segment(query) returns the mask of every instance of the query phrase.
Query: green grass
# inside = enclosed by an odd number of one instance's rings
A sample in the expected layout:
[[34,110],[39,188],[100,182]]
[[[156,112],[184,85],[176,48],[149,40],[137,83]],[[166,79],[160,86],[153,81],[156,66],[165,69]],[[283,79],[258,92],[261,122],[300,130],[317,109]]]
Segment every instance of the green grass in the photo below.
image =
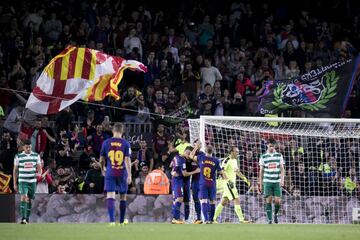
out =
[[182,225],[177,225],[153,223],[137,223],[129,224],[124,227],[110,227],[106,224],[67,224],[53,223],[51,224],[31,224],[27,225],[13,224],[0,224],[0,239],[5,240],[14,240],[18,239],[25,240],[40,240],[44,239],[49,240],[69,240],[73,239],[80,240],[105,240],[109,239],[124,240],[128,239],[135,240],[145,240],[149,239],[160,240],[173,240],[177,239],[186,240],[190,239],[203,240],[209,240],[213,239],[220,240],[226,239],[237,240],[248,240],[252,239],[261,240],[315,240],[319,239],[330,240],[360,240],[360,225],[305,225],[281,224],[277,225],[245,224],[229,224],[195,225],[190,224]]

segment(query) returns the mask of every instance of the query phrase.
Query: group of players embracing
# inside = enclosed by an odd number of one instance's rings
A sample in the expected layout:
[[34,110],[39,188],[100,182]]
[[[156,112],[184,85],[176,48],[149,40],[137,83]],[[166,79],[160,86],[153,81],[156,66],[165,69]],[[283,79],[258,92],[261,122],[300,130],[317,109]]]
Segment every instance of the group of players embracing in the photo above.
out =
[[[234,207],[240,223],[248,223],[249,221],[245,220],[240,205],[240,200],[238,192],[235,185],[237,176],[244,178],[238,167],[237,160],[239,153],[239,149],[235,146],[231,146],[229,156],[224,159],[221,163],[219,159],[213,156],[213,147],[209,145],[205,147],[205,152],[201,151],[201,144],[198,140],[193,147],[189,145],[183,151],[178,153],[174,158],[171,164],[172,168],[173,217],[172,224],[182,224],[189,220],[190,210],[190,194],[192,191],[192,198],[194,203],[196,215],[195,224],[199,224],[203,223],[201,213],[206,224],[217,223],[217,219],[220,215],[224,207],[230,201],[234,201]],[[217,190],[216,181],[218,173],[222,177],[224,181],[223,193],[221,202],[215,207]],[[183,202],[184,208],[185,221],[180,218],[180,209]]]

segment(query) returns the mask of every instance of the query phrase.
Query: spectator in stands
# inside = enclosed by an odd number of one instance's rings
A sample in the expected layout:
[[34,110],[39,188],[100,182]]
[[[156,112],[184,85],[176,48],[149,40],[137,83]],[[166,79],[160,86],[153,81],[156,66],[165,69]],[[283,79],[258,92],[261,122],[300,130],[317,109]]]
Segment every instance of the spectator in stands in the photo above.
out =
[[213,102],[211,101],[206,101],[201,107],[198,113],[198,117],[200,117],[202,115],[213,115]]
[[285,59],[281,56],[276,56],[274,59],[272,65],[273,70],[274,68],[275,76],[275,80],[279,80],[287,78],[286,77],[286,66],[284,60]]
[[[75,173],[73,168],[69,167],[63,167],[59,165],[58,169],[57,170],[55,175],[54,173],[54,180],[57,184],[58,188],[58,190],[61,190],[59,193],[75,193],[76,191],[76,186],[74,186],[74,185],[76,178],[76,173]],[[62,189],[64,188],[62,187],[66,188],[63,190]],[[64,190],[66,191],[64,192],[63,192]]]
[[218,91],[214,94],[214,104],[213,102],[214,110],[214,115],[217,116],[224,116],[224,107],[223,102],[224,104],[224,98],[222,96],[221,91],[222,90]]
[[185,92],[189,97],[190,101],[194,101],[196,98],[200,93],[200,73],[194,70],[191,63],[187,63],[186,62],[184,71],[182,73],[181,82],[180,86],[181,86],[183,92]]
[[227,89],[226,88],[223,92],[223,101],[224,115],[226,116],[230,116],[231,114],[231,109],[232,99],[230,95],[230,91]]
[[145,102],[144,96],[143,95],[139,95],[137,101],[138,99],[138,106],[137,121],[139,123],[148,123],[150,120],[150,111],[148,107],[146,107]]
[[47,138],[45,150],[43,156],[44,161],[45,159],[45,167],[47,164],[46,160],[47,160],[51,150],[52,149],[56,142],[56,138],[55,134],[53,130],[49,125],[48,121],[48,117],[44,116],[46,117],[41,118],[41,126],[42,130],[45,134]]
[[174,65],[173,68],[173,75],[176,87],[177,86],[181,86],[182,81],[182,77],[183,73],[185,70],[186,61],[186,57],[185,54],[181,54],[179,58],[179,62]]
[[343,188],[343,192],[347,195],[356,195],[359,190],[358,179],[356,175],[356,172],[355,167],[351,167],[349,170],[349,171],[345,177],[341,179],[341,183]]
[[16,135],[19,134],[20,129],[21,125],[23,119],[22,118],[24,107],[20,105],[18,105],[12,109],[10,113],[7,117],[4,123],[3,127],[9,131],[10,132]]
[[104,178],[101,173],[100,167],[100,163],[93,159],[90,164],[90,169],[86,173],[85,178],[84,176],[86,192],[89,193],[102,193],[103,191],[104,182]]
[[67,167],[69,167],[73,165],[73,160],[71,154],[70,148],[68,144],[66,145],[59,144],[57,148],[57,153],[55,158],[57,165]]
[[[57,132],[64,129],[65,130],[69,130],[72,123],[74,119],[74,116],[72,111],[70,107],[67,107],[57,115],[55,124],[56,126]],[[87,125],[82,125],[85,127],[88,125],[86,124]],[[85,136],[86,136],[86,132],[84,131]]]
[[138,165],[140,166],[144,166],[144,165],[148,166],[150,172],[152,171],[154,167],[154,163],[153,154],[149,148],[148,149],[147,144],[145,140],[141,140],[140,143],[140,148],[137,154],[137,156],[136,160],[138,161]]
[[96,156],[91,145],[87,145],[84,149],[83,153],[80,155],[79,166],[79,170],[82,172],[86,172],[90,167],[90,163],[96,160]]
[[144,185],[146,177],[147,176],[149,172],[149,167],[145,164],[147,163],[143,162],[139,164],[140,168],[140,171],[138,176],[135,180],[136,192],[138,194],[143,194],[144,192]]
[[221,80],[223,79],[221,74],[218,68],[211,65],[211,59],[209,58],[205,58],[204,61],[204,68],[203,66],[200,70],[200,72],[202,83],[202,87],[204,88],[206,84],[210,84],[210,85],[212,88],[216,80]]
[[32,145],[32,151],[40,154],[40,157],[43,157],[44,153],[46,149],[47,143],[47,136],[41,125],[41,121],[42,120],[38,119],[34,122],[34,127],[31,127],[27,128],[25,133],[26,133],[28,137],[31,141]]
[[150,51],[144,63],[146,66],[148,70],[145,74],[144,76],[145,84],[151,84],[154,80],[155,79],[159,77],[159,68],[158,61],[155,57],[155,53],[154,51]]
[[122,98],[122,100],[121,107],[124,108],[129,109],[129,111],[124,110],[124,121],[127,122],[135,122],[137,121],[136,116],[137,116],[138,104],[137,96],[136,96],[134,87],[129,87]]
[[234,97],[231,105],[230,106],[230,111],[231,115],[236,116],[241,116],[245,115],[246,109],[246,103],[243,98],[241,94],[237,92],[237,93],[234,94]]
[[42,170],[39,176],[37,176],[37,182],[36,189],[36,193],[49,193],[49,185],[52,185],[53,181],[51,174],[51,170],[52,169],[48,168],[45,170],[44,166],[44,162],[42,159],[41,164],[41,168]]
[[188,97],[185,92],[181,92],[180,95],[179,103],[178,104],[178,108],[182,108],[188,106],[190,102],[189,101]]
[[289,79],[297,77],[300,75],[300,70],[298,66],[297,67],[297,62],[294,60],[293,60],[289,62],[289,67],[285,67],[285,77]]
[[168,100],[166,104],[165,105],[166,110],[170,113],[176,111],[174,110],[178,109],[178,99],[176,98],[175,91],[171,90],[168,95]]
[[11,136],[10,132],[6,131],[3,131],[1,140],[0,155],[0,167],[6,175],[7,174],[12,174],[12,172],[14,164],[14,159],[15,155],[17,152],[17,147],[16,140]]
[[153,138],[153,149],[154,159],[156,163],[160,158],[160,155],[163,149],[166,148],[168,143],[167,144],[168,139],[167,135],[165,132],[165,127],[164,125],[160,123],[157,127],[157,130]]
[[96,156],[99,156],[102,144],[106,139],[110,137],[103,132],[103,128],[102,124],[98,124],[96,127],[96,133],[94,133],[90,136],[88,137],[91,137],[89,143],[93,148],[93,150]]
[[205,84],[204,90],[203,93],[200,94],[198,98],[200,106],[201,106],[207,102],[208,102],[213,100],[213,89],[211,85],[211,84],[207,83],[209,84]]
[[310,178],[309,180],[309,176],[308,174],[305,170],[305,166],[303,162],[299,162],[297,166],[297,169],[292,173],[291,178],[291,187],[293,192],[294,190],[295,189],[299,189],[303,196],[304,195],[312,195],[316,193],[312,192],[315,189],[310,188],[309,182],[310,184],[311,180]]
[[128,57],[134,49],[135,48],[137,48],[140,56],[140,59],[138,60],[142,59],[143,52],[142,45],[140,38],[137,35],[137,31],[135,28],[131,28],[128,35],[124,40],[124,45],[125,53]]
[[243,73],[239,73],[237,76],[235,83],[235,89],[238,94],[239,92],[241,96],[247,96],[245,95],[250,93],[248,92],[255,91],[256,87],[251,81],[249,78],[244,77],[244,75]]

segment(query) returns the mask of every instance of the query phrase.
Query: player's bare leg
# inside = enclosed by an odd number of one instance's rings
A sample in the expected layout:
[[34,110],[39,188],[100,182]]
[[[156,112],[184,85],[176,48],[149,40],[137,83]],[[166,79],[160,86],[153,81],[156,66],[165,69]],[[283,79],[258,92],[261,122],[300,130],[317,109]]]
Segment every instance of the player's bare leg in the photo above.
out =
[[107,192],[107,196],[106,198],[107,202],[107,206],[109,218],[109,225],[111,226],[115,226],[115,203],[116,197],[115,192]]
[[272,197],[270,196],[266,198],[266,208],[265,206],[267,216],[268,218],[268,223],[271,224],[272,224]]
[[281,203],[281,198],[279,197],[275,197],[275,202],[274,221],[275,224],[278,224],[278,213],[280,209]]

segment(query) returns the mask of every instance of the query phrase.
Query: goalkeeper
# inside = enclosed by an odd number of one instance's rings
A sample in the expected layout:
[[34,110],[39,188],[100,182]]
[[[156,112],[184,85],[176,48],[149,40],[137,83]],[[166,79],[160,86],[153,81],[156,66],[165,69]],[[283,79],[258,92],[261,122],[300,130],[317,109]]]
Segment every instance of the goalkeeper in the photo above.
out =
[[243,180],[250,186],[250,182],[248,180],[240,171],[238,167],[237,160],[239,153],[239,149],[235,146],[230,146],[230,155],[224,159],[221,165],[224,171],[228,178],[228,181],[224,182],[222,199],[216,208],[214,218],[214,223],[220,215],[225,205],[227,205],[230,201],[234,200],[234,208],[235,212],[239,219],[239,223],[249,223],[249,221],[245,220],[242,211],[240,204],[240,200],[238,192],[235,185],[236,181],[236,176],[239,176]]

